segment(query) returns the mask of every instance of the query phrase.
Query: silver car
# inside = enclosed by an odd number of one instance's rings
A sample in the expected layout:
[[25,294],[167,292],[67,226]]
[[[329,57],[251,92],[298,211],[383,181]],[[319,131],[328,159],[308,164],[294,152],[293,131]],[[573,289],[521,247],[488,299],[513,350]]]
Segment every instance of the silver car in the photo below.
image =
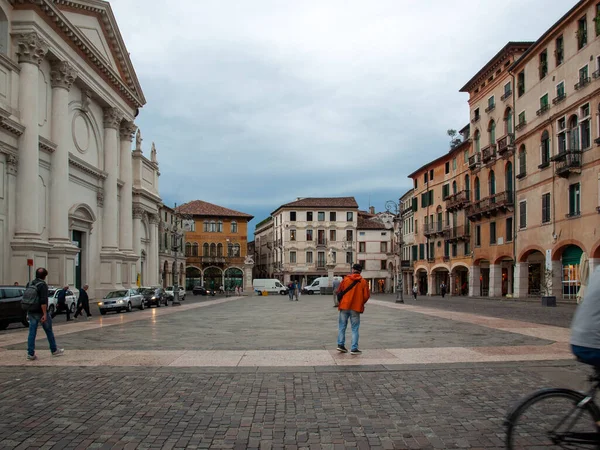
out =
[[113,311],[117,312],[124,311],[131,312],[133,308],[138,308],[142,311],[145,307],[145,304],[143,300],[143,297],[138,289],[134,288],[130,289],[126,289],[109,292],[104,298],[103,300],[98,302],[98,305],[101,315],[105,315],[109,311]]

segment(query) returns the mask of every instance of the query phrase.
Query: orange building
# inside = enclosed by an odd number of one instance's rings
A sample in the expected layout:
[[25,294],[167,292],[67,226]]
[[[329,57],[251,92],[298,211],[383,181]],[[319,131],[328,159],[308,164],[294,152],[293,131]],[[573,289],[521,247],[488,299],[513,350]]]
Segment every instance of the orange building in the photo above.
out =
[[193,220],[193,228],[185,233],[186,279],[187,284],[186,288],[190,289],[195,285],[202,285],[212,289],[218,289],[222,286],[231,289],[236,286],[240,286],[246,289],[247,279],[244,274],[248,240],[247,232],[248,228],[248,222],[253,219],[251,215],[226,208],[196,199],[177,208],[177,212],[190,216]]
[[411,258],[414,262],[414,281],[421,295],[437,295],[441,293],[442,283],[446,285],[448,295],[466,295],[471,264],[470,228],[465,209],[470,197],[468,160],[470,152],[469,126],[461,130],[462,140],[454,142],[448,153],[428,163],[408,176],[414,183],[412,208],[414,224],[414,242],[411,246]]

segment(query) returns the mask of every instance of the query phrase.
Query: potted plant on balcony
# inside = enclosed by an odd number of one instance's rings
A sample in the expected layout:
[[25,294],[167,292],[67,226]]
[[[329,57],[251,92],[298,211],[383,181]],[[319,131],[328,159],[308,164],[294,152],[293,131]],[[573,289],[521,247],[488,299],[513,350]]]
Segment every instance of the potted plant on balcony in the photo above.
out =
[[552,295],[553,277],[553,271],[543,267],[541,275],[540,284],[541,298],[542,302],[542,306],[552,307],[556,307],[556,297]]

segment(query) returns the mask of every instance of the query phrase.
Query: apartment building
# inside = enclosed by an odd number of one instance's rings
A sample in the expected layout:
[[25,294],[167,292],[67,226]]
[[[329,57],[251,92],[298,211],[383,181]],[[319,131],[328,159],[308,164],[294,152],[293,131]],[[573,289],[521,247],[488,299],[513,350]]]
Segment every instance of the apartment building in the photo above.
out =
[[410,258],[414,263],[414,280],[421,295],[439,295],[442,282],[446,285],[450,295],[466,294],[469,282],[469,276],[473,269],[471,257],[470,226],[466,210],[471,197],[469,160],[471,144],[469,137],[469,126],[460,131],[463,138],[453,143],[449,152],[423,166],[408,176],[414,183],[412,194],[412,216],[414,243],[410,248]]
[[473,144],[469,161],[469,178],[465,177],[465,189],[471,193],[465,210],[472,229],[472,263],[469,280],[469,295],[482,296],[498,296],[512,294],[513,265],[515,260],[514,225],[514,129],[523,126],[523,115],[518,114],[519,122],[515,127],[514,79],[509,70],[512,64],[531,47],[532,42],[509,42],[459,91],[469,93],[469,101]]
[[173,208],[164,205],[160,207],[159,214],[160,220],[159,225],[159,256],[162,286],[166,287],[174,284],[174,275],[177,271],[177,281],[179,286],[185,286],[185,258],[184,254],[185,242],[185,236],[183,232],[183,220],[175,212]]
[[382,217],[374,214],[372,209],[370,213],[358,211],[357,230],[357,261],[363,268],[362,276],[369,284],[372,293],[383,293],[388,292],[392,289],[394,272],[393,223],[387,215]]
[[509,69],[517,81],[516,112],[518,119],[516,130],[516,186],[517,238],[516,245],[515,296],[539,295],[545,267],[552,271],[552,296],[575,299],[580,285],[580,261],[582,256],[590,258],[590,272],[600,261],[600,124],[600,4],[596,1],[579,1],[523,54]]
[[414,282],[414,264],[417,259],[418,253],[418,247],[415,243],[415,235],[413,201],[414,190],[410,188],[400,199],[401,210],[400,210],[402,225],[401,256],[397,262],[400,266],[402,279],[402,285],[403,293],[408,295],[412,291],[412,287]]
[[237,286],[247,289],[252,287],[247,285],[252,273],[246,274],[247,238],[248,223],[254,216],[200,200],[195,200],[177,207],[178,212],[192,217],[194,225],[193,229],[185,233],[185,248],[187,288],[191,289],[194,285],[202,285],[212,289],[217,289],[221,286],[232,289]]
[[273,218],[270,216],[258,223],[255,227],[254,235],[255,239],[254,254],[254,258],[255,264],[253,272],[253,278],[274,278],[275,269],[274,246],[274,223]]
[[[273,274],[286,284],[291,280],[298,281],[305,285],[317,277],[328,275],[327,264],[334,266],[334,275],[344,275],[349,273],[352,263],[356,261],[358,206],[354,197],[335,197],[331,198],[301,198],[281,206],[271,213],[273,228],[272,254]],[[263,227],[256,229],[259,235],[255,235],[255,240],[264,236],[267,223]]]

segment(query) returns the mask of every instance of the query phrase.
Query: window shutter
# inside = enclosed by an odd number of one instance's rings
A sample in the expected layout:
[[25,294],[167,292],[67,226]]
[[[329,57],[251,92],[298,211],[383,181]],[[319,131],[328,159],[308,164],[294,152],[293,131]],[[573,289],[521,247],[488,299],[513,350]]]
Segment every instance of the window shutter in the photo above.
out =
[[416,212],[418,209],[418,201],[416,197],[415,196],[412,200],[412,208],[413,212]]
[[429,193],[429,201],[428,203],[430,206],[434,204],[434,201],[433,190],[430,190]]

